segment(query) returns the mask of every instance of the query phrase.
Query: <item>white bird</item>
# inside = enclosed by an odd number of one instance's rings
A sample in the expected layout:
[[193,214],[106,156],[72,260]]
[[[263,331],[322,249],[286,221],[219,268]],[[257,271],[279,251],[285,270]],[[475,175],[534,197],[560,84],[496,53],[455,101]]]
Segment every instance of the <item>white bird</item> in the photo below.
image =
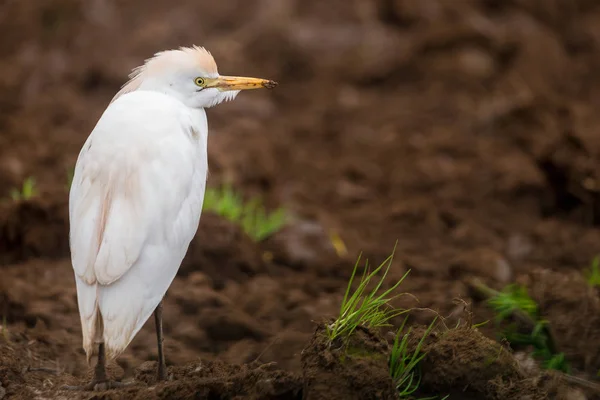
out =
[[275,88],[276,82],[264,79],[220,76],[212,55],[201,46],[160,52],[132,71],[129,80],[115,96],[84,144],[77,161],[69,197],[70,243],[72,264],[74,269],[84,348],[89,363],[92,356],[98,354],[94,377],[89,385],[71,388],[93,390],[123,386],[108,379],[105,364],[122,353],[154,311],[158,346],[158,379],[166,380],[166,369],[162,343],[162,299],[176,274],[199,225],[207,176],[207,117],[204,109],[235,98],[241,89]]

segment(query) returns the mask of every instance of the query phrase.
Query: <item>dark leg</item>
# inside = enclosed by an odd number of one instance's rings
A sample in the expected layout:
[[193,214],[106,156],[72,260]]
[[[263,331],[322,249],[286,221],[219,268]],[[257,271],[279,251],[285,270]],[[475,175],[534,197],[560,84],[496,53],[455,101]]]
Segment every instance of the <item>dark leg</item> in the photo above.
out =
[[109,380],[106,373],[106,364],[105,347],[104,343],[99,343],[98,360],[94,370],[94,378],[89,384],[82,386],[64,386],[63,389],[72,390],[99,391],[128,386],[131,384],[129,383],[124,383]]
[[107,381],[106,366],[105,346],[104,343],[100,343],[99,346],[97,363],[95,367],[94,373],[94,377],[93,382],[100,383]]
[[167,380],[166,366],[163,348],[163,343],[164,339],[163,334],[162,317],[163,303],[162,299],[156,308],[154,313],[156,330],[157,341],[158,347],[158,380]]

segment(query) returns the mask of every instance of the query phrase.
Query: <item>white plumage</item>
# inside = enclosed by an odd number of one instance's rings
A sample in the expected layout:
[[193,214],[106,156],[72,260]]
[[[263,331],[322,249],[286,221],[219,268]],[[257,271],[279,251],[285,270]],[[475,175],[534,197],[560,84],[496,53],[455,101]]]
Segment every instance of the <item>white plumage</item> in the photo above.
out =
[[85,144],[78,158],[70,196],[71,242],[73,266],[75,270],[85,350],[88,355],[92,353],[94,339],[104,341],[109,359],[120,354],[152,313],[164,295],[177,271],[197,228],[201,210],[207,173],[207,131],[205,111],[201,109],[191,110],[170,96],[150,91],[137,91],[121,97],[109,106]]
[[[78,157],[69,198],[70,240],[72,262],[75,274],[84,348],[89,360],[93,354],[100,353],[92,388],[107,380],[104,370],[105,359],[115,358],[124,350],[160,303],[175,276],[198,226],[202,207],[207,175],[207,121],[204,109],[234,98],[240,90],[276,86],[274,82],[260,79],[219,76],[211,54],[199,46],[158,53],[141,67],[135,69],[130,80],[115,97],[100,119],[85,143]],[[162,358],[162,328],[157,326],[159,357]],[[164,363],[164,357],[159,362],[159,377],[164,379]]]

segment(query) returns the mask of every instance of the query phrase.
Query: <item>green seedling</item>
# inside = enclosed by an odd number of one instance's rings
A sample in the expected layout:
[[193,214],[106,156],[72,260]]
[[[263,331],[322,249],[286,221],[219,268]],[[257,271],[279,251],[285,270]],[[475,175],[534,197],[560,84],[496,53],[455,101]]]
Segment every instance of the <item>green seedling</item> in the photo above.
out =
[[539,314],[538,305],[528,294],[526,288],[516,285],[508,285],[503,291],[498,293],[487,301],[496,313],[496,322],[500,323],[507,320],[513,315],[520,313],[525,315],[533,324],[531,331],[527,333],[520,332],[514,324],[510,324],[502,333],[503,337],[511,343],[517,345],[533,347],[533,356],[541,360],[542,366],[547,369],[552,369],[569,373],[570,368],[565,358],[563,353],[556,353],[550,332],[548,328],[548,321],[542,319]]
[[67,191],[69,191],[72,185],[73,180],[74,176],[74,172],[75,172],[74,168],[71,168],[67,170],[67,188],[66,186]]
[[528,295],[526,288],[516,285],[509,285],[495,296],[489,299],[489,303],[496,312],[496,318],[497,322],[501,322],[513,314],[517,310],[523,312],[532,318],[536,318],[538,311],[537,303]]
[[10,194],[13,201],[28,200],[37,195],[36,183],[34,177],[29,177],[25,179],[20,190],[16,188],[11,189]]
[[437,317],[429,326],[412,352],[408,352],[408,341],[411,330],[403,334],[406,319],[398,330],[394,340],[389,363],[390,372],[400,399],[408,399],[419,387],[421,380],[421,374],[418,367],[420,362],[427,355],[421,351],[425,340],[433,328]]
[[242,219],[241,224],[244,230],[256,241],[262,241],[280,230],[286,224],[286,214],[283,208],[277,209],[269,213],[264,208],[260,203],[259,199],[254,199],[246,205],[242,214]]
[[600,287],[600,255],[595,257],[592,261],[590,268],[584,271],[584,275],[588,284],[593,287]]
[[[329,343],[340,340],[346,343],[354,331],[360,326],[371,328],[377,328],[389,325],[391,319],[407,312],[408,310],[395,309],[389,304],[404,293],[394,293],[410,271],[406,272],[403,277],[387,290],[382,290],[382,285],[388,273],[393,260],[394,252],[386,260],[371,272],[368,272],[368,260],[365,264],[365,267],[357,288],[351,292],[360,261],[360,255],[355,265],[342,302],[339,315],[334,322],[326,326],[326,332]],[[377,275],[385,268],[383,275],[377,280]],[[368,288],[371,283],[375,285],[369,292]]]
[[272,212],[267,212],[261,203],[260,198],[255,198],[247,202],[229,186],[226,185],[220,188],[207,188],[205,194],[203,206],[203,210],[213,212],[238,225],[256,242],[262,241],[280,230],[287,223],[287,215],[282,207]]

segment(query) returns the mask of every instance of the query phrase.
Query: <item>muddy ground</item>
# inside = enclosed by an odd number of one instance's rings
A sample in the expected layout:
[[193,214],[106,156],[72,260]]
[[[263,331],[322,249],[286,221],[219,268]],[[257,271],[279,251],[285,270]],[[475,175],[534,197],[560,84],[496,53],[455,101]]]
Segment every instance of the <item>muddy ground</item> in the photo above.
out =
[[[92,395],[60,391],[62,384],[82,384],[90,377],[82,348],[74,282],[68,254],[67,177],[89,132],[131,69],[158,50],[192,44],[205,45],[216,58],[221,73],[264,77],[281,82],[276,90],[241,94],[235,101],[209,110],[209,186],[229,181],[247,196],[262,194],[270,206],[285,206],[294,216],[293,224],[263,243],[255,244],[235,227],[213,215],[204,215],[190,251],[165,300],[166,355],[172,381],[155,386],[153,369],[156,353],[153,323],[149,322],[110,371],[114,377],[135,378],[136,386],[93,396],[97,398],[261,398],[280,399],[389,398],[389,383],[372,360],[353,360],[354,370],[323,348],[316,323],[335,314],[359,251],[373,262],[383,261],[398,240],[391,279],[412,271],[402,288],[419,299],[418,307],[430,307],[467,330],[465,312],[453,299],[460,297],[472,305],[474,324],[493,317],[485,305],[473,297],[466,280],[475,277],[498,289],[513,281],[526,283],[551,325],[558,349],[566,354],[576,376],[593,381],[600,368],[600,298],[580,274],[600,250],[600,113],[600,4],[593,0],[328,0],[117,1],[99,0],[9,0],[0,2],[0,197],[0,315],[6,328],[0,339],[0,398],[88,398]],[[478,399],[599,398],[518,365],[510,350],[470,330],[433,337],[424,367],[424,394]],[[29,202],[12,202],[8,192],[29,176],[35,176],[41,195]],[[355,382],[360,388],[322,386],[323,369],[337,382]],[[335,250],[329,239],[333,231],[341,237],[348,252]],[[427,323],[433,316],[430,311],[413,314],[411,324]],[[490,351],[496,355],[493,369],[476,357]],[[384,359],[389,349],[372,333],[376,350]],[[488,338],[497,337],[492,323],[480,328]],[[400,306],[416,306],[415,301],[405,297]]]

